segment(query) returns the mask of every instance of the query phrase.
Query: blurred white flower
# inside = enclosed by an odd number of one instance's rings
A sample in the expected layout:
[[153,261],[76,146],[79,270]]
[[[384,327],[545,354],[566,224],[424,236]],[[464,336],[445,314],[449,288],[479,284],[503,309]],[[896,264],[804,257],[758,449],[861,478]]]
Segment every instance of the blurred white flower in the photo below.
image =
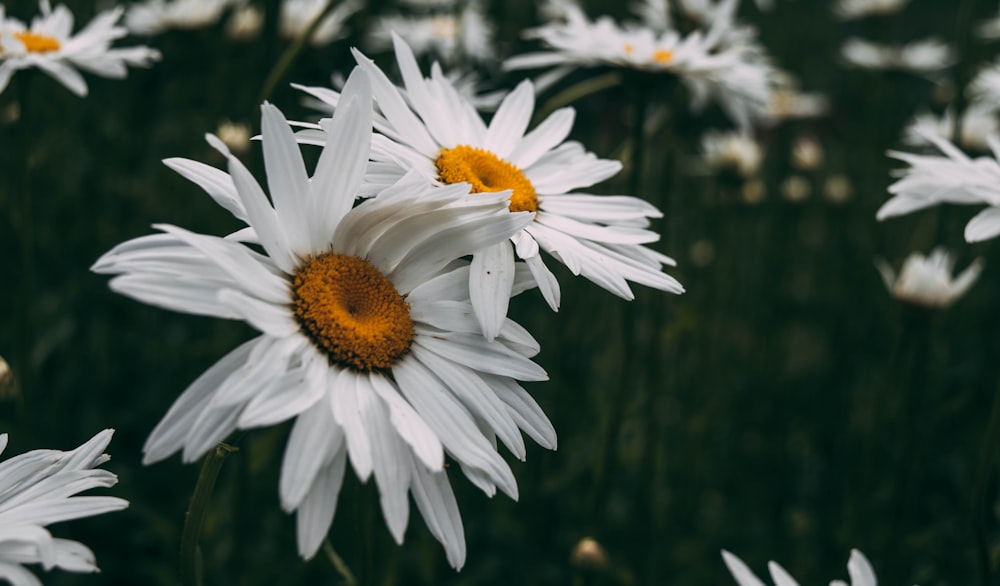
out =
[[250,41],[257,38],[263,25],[264,16],[262,11],[256,6],[252,4],[245,4],[234,8],[226,24],[226,34],[228,38],[239,41]]
[[88,90],[86,82],[77,68],[105,77],[121,79],[127,76],[127,65],[144,67],[161,58],[159,52],[144,46],[121,48],[110,48],[112,42],[127,35],[127,29],[116,25],[124,10],[120,7],[98,14],[89,24],[76,34],[72,33],[74,16],[63,4],[52,9],[48,0],[40,0],[41,15],[34,18],[29,28],[17,19],[6,17],[3,5],[0,5],[0,92],[4,91],[15,71],[36,67],[51,76],[77,95],[85,96]]
[[722,132],[710,130],[704,133],[701,140],[704,161],[712,168],[719,171],[726,171],[734,173],[746,180],[757,173],[763,158],[763,153],[758,143],[751,137],[743,133],[731,131]]
[[1000,12],[992,17],[989,18],[978,23],[975,29],[974,34],[982,40],[992,41],[1000,39]]
[[217,137],[232,151],[239,154],[244,152],[249,148],[251,137],[250,129],[246,124],[240,123],[236,123],[229,121],[225,121],[218,126],[216,133]]
[[[848,572],[851,579],[850,586],[877,586],[877,580],[870,562],[859,550],[852,549],[850,558],[848,562]],[[744,562],[730,552],[723,550],[722,555],[727,567],[739,586],[765,586],[763,582],[754,574]],[[775,586],[798,586],[798,582],[793,579],[778,563],[772,561],[767,564],[770,574]],[[835,580],[830,582],[830,586],[848,586],[844,581]]]
[[866,16],[878,14],[885,15],[897,13],[901,10],[908,4],[910,0],[839,0],[834,6],[834,13],[842,20],[851,20],[860,18]]
[[172,29],[193,29],[208,26],[218,21],[224,10],[239,0],[146,0],[129,6],[125,16],[125,25],[133,34],[153,35]]
[[[989,135],[1000,132],[1000,125],[995,111],[977,103],[973,103],[964,111],[962,119],[960,145],[966,149],[982,151],[989,149],[988,140]],[[903,141],[910,145],[927,145],[931,144],[927,137],[932,135],[945,139],[952,137],[954,126],[954,112],[948,109],[940,117],[928,112],[917,114],[906,127],[904,131]]]
[[800,175],[792,175],[785,178],[781,183],[780,187],[782,196],[787,200],[794,203],[799,203],[806,200],[811,195],[812,189],[812,185],[808,179]]
[[888,192],[893,195],[877,212],[876,217],[880,220],[909,213],[941,203],[968,204],[985,204],[989,206],[971,219],[965,229],[965,240],[972,242],[990,239],[1000,234],[1000,164],[997,159],[1000,154],[1000,137],[992,135],[986,139],[994,156],[972,159],[947,140],[934,135],[925,135],[926,139],[943,152],[945,156],[923,155],[893,151],[888,152],[890,156],[908,163],[911,167],[895,172],[900,178],[888,187]]
[[936,248],[927,256],[914,252],[906,259],[898,277],[890,265],[882,259],[876,259],[875,264],[889,292],[897,299],[925,307],[936,308],[945,308],[964,295],[979,277],[983,267],[983,259],[977,259],[957,277],[953,278],[954,261],[944,248]]
[[[304,33],[321,14],[328,4],[328,0],[283,0],[281,6],[279,29],[281,36],[289,39],[293,39]],[[310,44],[314,46],[322,46],[347,36],[346,20],[361,8],[361,0],[342,0],[324,17],[309,40]]]
[[[5,580],[16,586],[41,586],[41,582],[21,565],[38,563],[46,570],[57,568],[67,571],[89,573],[98,571],[93,552],[81,542],[53,537],[45,527],[53,523],[92,516],[127,508],[129,503],[121,498],[105,496],[73,496],[93,488],[107,488],[117,484],[117,478],[112,472],[96,468],[111,459],[103,452],[112,438],[113,430],[107,428],[76,449],[68,452],[45,449],[34,450],[0,462],[0,581]],[[7,447],[8,434],[0,434],[0,453]]]
[[448,13],[413,16],[389,15],[381,18],[370,33],[372,47],[381,50],[392,47],[392,32],[398,33],[408,43],[417,55],[429,54],[437,57],[446,63],[455,63],[467,59],[483,61],[494,58],[493,27],[485,17],[481,0],[471,0],[465,3],[458,14]]
[[824,157],[823,149],[818,140],[811,136],[798,136],[792,144],[791,161],[793,167],[806,171],[811,171],[817,169],[822,165]]
[[981,68],[969,85],[968,93],[973,103],[996,113],[1000,111],[1000,60]]
[[[550,50],[515,56],[505,61],[504,68],[511,70],[555,67],[544,76],[546,85],[579,67],[605,65],[675,75],[681,79],[692,93],[692,105],[697,108],[712,100],[717,101],[743,130],[749,129],[750,121],[764,115],[767,111],[777,71],[770,63],[765,51],[745,29],[736,25],[733,16],[736,5],[735,0],[724,0],[713,11],[711,25],[684,35],[671,28],[659,30],[636,24],[621,26],[605,15],[592,22],[575,4],[562,5],[563,15],[554,22],[526,32],[526,36],[540,39]],[[643,13],[660,9],[648,4],[642,9]],[[670,21],[664,16],[657,24]]]
[[951,46],[939,40],[932,38],[900,45],[883,45],[855,37],[847,40],[841,48],[841,56],[847,64],[864,69],[883,70],[895,69],[917,73],[930,73],[939,71],[952,65],[956,59],[954,51]]
[[[395,40],[396,60],[406,87],[396,87],[372,61],[355,51],[359,64],[372,75],[376,102],[383,115],[376,119],[371,157],[374,164],[362,191],[382,188],[414,172],[432,184],[445,185],[468,181],[476,194],[508,190],[511,211],[530,211],[534,220],[508,241],[474,252],[469,287],[475,314],[487,338],[492,339],[506,313],[518,258],[524,260],[548,305],[555,310],[560,306],[560,285],[540,254],[543,250],[576,274],[627,300],[634,297],[628,281],[679,294],[684,288],[661,269],[675,261],[643,245],[660,239],[649,227],[649,219],[663,215],[650,203],[632,196],[599,196],[574,192],[609,178],[621,170],[621,162],[599,159],[576,141],[567,141],[576,114],[572,108],[560,108],[528,132],[535,105],[534,86],[526,79],[505,97],[488,125],[472,105],[460,95],[435,63],[429,79],[424,77],[410,48],[397,36]],[[333,91],[322,88],[301,88],[336,107],[340,98]],[[300,132],[300,141],[322,144],[326,137]]]
[[[505,241],[531,221],[530,213],[509,213],[506,193],[482,194],[471,200],[467,182],[443,188],[412,176],[354,207],[369,161],[373,108],[369,76],[357,69],[346,81],[337,112],[323,127],[330,136],[310,177],[289,123],[274,105],[262,105],[261,140],[270,199],[249,171],[215,136],[208,141],[227,158],[229,173],[186,159],[169,159],[166,164],[194,182],[248,227],[227,238],[198,234],[171,225],[157,225],[161,233],[126,241],[101,257],[92,270],[113,275],[111,289],[159,307],[192,314],[243,320],[262,333],[220,359],[180,396],[146,441],[144,462],[156,462],[181,450],[185,462],[194,461],[235,430],[263,427],[294,420],[282,463],[279,492],[283,510],[297,513],[298,553],[307,558],[316,554],[332,523],[348,460],[362,483],[374,475],[385,522],[396,542],[402,542],[409,516],[409,494],[455,568],[463,566],[466,550],[461,519],[444,464],[446,453],[469,480],[491,497],[499,490],[516,499],[519,493],[513,473],[496,448],[496,439],[522,460],[526,453],[522,430],[544,447],[555,449],[556,435],[548,419],[519,382],[547,380],[545,371],[531,360],[540,347],[526,329],[505,318],[494,341],[485,341],[472,314],[468,286],[469,265],[461,257]],[[527,270],[514,275],[515,293],[531,287]]]

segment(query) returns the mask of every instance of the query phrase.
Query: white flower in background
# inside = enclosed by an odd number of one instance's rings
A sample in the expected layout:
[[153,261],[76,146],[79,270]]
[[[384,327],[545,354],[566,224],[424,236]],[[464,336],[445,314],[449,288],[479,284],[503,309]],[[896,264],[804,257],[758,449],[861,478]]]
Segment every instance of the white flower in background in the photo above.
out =
[[995,113],[1000,113],[1000,60],[993,63],[982,68],[973,79],[969,86],[968,93],[973,103],[993,111]]
[[[1000,132],[1000,126],[996,112],[978,103],[973,102],[964,112],[962,118],[960,145],[964,148],[972,150],[983,151],[989,149],[988,139],[990,135]],[[910,145],[927,145],[931,144],[927,137],[932,135],[945,139],[952,137],[954,126],[954,114],[949,108],[940,117],[928,112],[917,114],[911,121],[904,130],[903,142]]]
[[[107,488],[117,484],[117,478],[112,472],[96,468],[111,459],[103,452],[112,438],[113,430],[106,429],[75,450],[66,452],[46,449],[33,450],[0,462],[0,581],[6,581],[16,586],[41,586],[41,582],[21,564],[40,564],[45,571],[57,568],[67,571],[89,573],[98,571],[93,552],[81,542],[53,537],[45,527],[54,523],[98,515],[127,508],[129,503],[121,498],[105,496],[74,496],[79,493],[94,488]],[[7,447],[8,434],[0,434],[0,453]]]
[[111,42],[127,35],[126,28],[115,25],[121,17],[123,9],[119,7],[99,14],[75,36],[72,32],[74,20],[73,14],[63,4],[52,9],[48,0],[40,0],[41,15],[34,18],[28,28],[19,20],[6,17],[3,5],[0,5],[0,92],[4,91],[15,71],[34,67],[42,70],[79,96],[87,95],[87,85],[78,68],[99,76],[119,79],[127,76],[127,65],[146,67],[160,58],[159,52],[144,46],[121,48],[110,48]]
[[[293,39],[304,33],[321,14],[327,5],[327,0],[282,0],[279,25],[279,31],[282,37],[289,39]],[[346,20],[361,8],[361,0],[341,0],[323,19],[309,40],[310,44],[314,46],[322,46],[347,36]]]
[[885,45],[854,37],[847,40],[841,48],[841,57],[849,65],[864,69],[883,70],[895,69],[917,73],[930,73],[937,72],[950,66],[956,61],[955,53],[950,45],[933,38],[913,42],[902,45]]
[[[850,558],[848,562],[848,572],[851,579],[850,586],[877,586],[877,580],[873,568],[865,556],[858,550],[852,549]],[[722,556],[727,567],[739,586],[765,586],[764,582],[757,577],[742,560],[728,551],[722,550]],[[767,566],[775,586],[798,586],[798,584],[784,568],[772,560]],[[844,581],[835,580],[830,582],[830,586],[849,586]]]
[[[507,211],[509,191],[470,198],[468,183],[441,188],[411,177],[353,208],[368,163],[373,111],[369,77],[358,71],[348,79],[313,176],[309,177],[290,126],[275,106],[262,106],[262,146],[271,200],[245,166],[213,136],[208,141],[227,158],[229,173],[183,158],[165,161],[250,227],[226,238],[193,233],[175,226],[159,225],[161,233],[129,240],[103,255],[92,270],[117,276],[109,283],[113,290],[151,304],[180,312],[243,320],[261,332],[214,364],[179,397],[144,445],[146,464],[182,451],[184,461],[194,461],[236,429],[263,427],[294,419],[282,466],[279,491],[283,509],[298,512],[298,552],[307,559],[317,552],[332,522],[347,460],[362,483],[374,474],[386,523],[396,541],[401,543],[409,516],[408,492],[455,568],[464,564],[465,546],[461,520],[445,467],[445,453],[478,488],[491,496],[499,489],[516,500],[518,493],[515,478],[493,442],[495,437],[520,459],[526,457],[522,430],[546,448],[555,449],[555,429],[519,382],[546,380],[545,371],[529,359],[540,349],[529,333],[511,320],[503,320],[496,341],[485,341],[472,314],[468,289],[469,265],[459,258],[506,240],[532,220],[530,214]],[[514,277],[516,293],[530,286],[527,270]]]
[[263,25],[264,16],[262,11],[256,6],[252,4],[243,4],[235,7],[232,12],[226,24],[226,34],[228,38],[239,41],[251,41],[258,37]]
[[575,5],[563,5],[565,15],[554,22],[527,32],[526,36],[540,39],[550,50],[515,56],[504,62],[504,68],[511,70],[554,67],[539,85],[544,87],[579,67],[606,65],[678,76],[691,92],[693,108],[701,107],[710,100],[716,100],[742,129],[749,129],[750,121],[764,115],[767,111],[777,71],[769,62],[764,50],[755,40],[742,33],[744,29],[735,25],[733,15],[736,5],[735,0],[725,0],[715,10],[711,27],[684,35],[671,28],[657,30],[641,25],[620,26],[607,16],[592,21]]
[[793,76],[784,72],[779,72],[774,77],[774,82],[767,110],[763,116],[761,122],[770,125],[786,120],[820,117],[826,115],[829,110],[829,99],[825,95],[815,92],[800,92],[798,80]]
[[[675,293],[684,291],[678,281],[662,272],[663,265],[674,265],[673,260],[642,245],[660,239],[657,233],[648,230],[649,218],[662,216],[654,206],[638,198],[626,196],[598,196],[572,191],[593,185],[616,174],[622,166],[618,161],[601,160],[574,141],[566,141],[576,115],[572,108],[560,108],[530,132],[526,130],[534,110],[534,91],[530,81],[524,81],[502,101],[488,126],[435,65],[430,79],[425,79],[410,48],[398,37],[394,37],[397,60],[406,89],[397,88],[374,63],[356,51],[357,62],[372,75],[375,99],[382,115],[376,119],[371,159],[375,162],[362,190],[371,193],[397,181],[405,174],[414,173],[437,186],[469,181],[477,194],[511,189],[510,211],[531,213],[533,221],[510,240],[477,250],[472,259],[469,288],[473,306],[487,339],[493,339],[506,314],[517,258],[524,259],[549,306],[559,308],[560,285],[542,260],[542,249],[578,274],[624,299],[634,298],[628,281]],[[301,88],[336,107],[336,93],[320,88]],[[299,134],[302,142],[322,142],[325,138]]]
[[974,34],[979,38],[986,41],[991,41],[1000,40],[1000,12],[992,17],[989,18],[978,23],[975,29]]
[[985,240],[1000,235],[1000,164],[997,159],[1000,154],[1000,137],[993,135],[987,139],[994,157],[970,158],[949,141],[934,135],[925,135],[926,139],[943,152],[945,156],[915,154],[893,151],[887,154],[909,164],[909,168],[895,172],[899,179],[888,187],[888,192],[893,195],[877,212],[876,217],[880,220],[906,214],[942,203],[967,204],[985,204],[989,206],[971,219],[965,229],[965,239],[970,242]]
[[245,124],[228,121],[224,121],[218,127],[215,134],[226,146],[229,150],[238,154],[246,152],[250,145],[251,137],[250,128]]
[[722,132],[709,130],[702,137],[701,142],[704,160],[710,167],[719,171],[726,171],[735,173],[745,179],[752,177],[757,173],[763,158],[763,153],[759,145],[753,138],[742,133],[731,131]]
[[812,171],[817,169],[823,164],[824,154],[823,148],[817,139],[811,136],[799,136],[794,141],[792,145],[791,156],[791,162],[793,167],[805,171]]
[[834,6],[834,13],[842,20],[851,20],[873,15],[887,15],[896,13],[900,11],[908,4],[910,0],[839,0]]
[[903,301],[930,308],[945,308],[964,295],[979,277],[983,267],[983,259],[977,259],[958,276],[952,277],[955,262],[944,248],[935,248],[928,257],[918,253],[913,253],[906,259],[898,277],[890,265],[882,259],[876,259],[875,264],[888,290],[892,296]]
[[125,25],[133,34],[153,35],[172,29],[193,29],[205,27],[217,22],[225,9],[238,0],[146,0],[129,6],[125,16]]
[[463,4],[460,12],[414,16],[389,15],[381,18],[369,35],[371,44],[377,51],[392,47],[392,32],[400,35],[411,47],[416,54],[436,56],[446,63],[453,63],[468,59],[483,61],[494,58],[493,28],[486,18],[481,0],[471,0]]

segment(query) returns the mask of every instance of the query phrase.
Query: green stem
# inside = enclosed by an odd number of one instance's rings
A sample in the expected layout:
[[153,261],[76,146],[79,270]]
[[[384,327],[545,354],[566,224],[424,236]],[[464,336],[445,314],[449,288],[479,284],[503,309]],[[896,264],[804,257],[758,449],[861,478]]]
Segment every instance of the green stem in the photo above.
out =
[[993,406],[982,446],[974,494],[973,511],[978,559],[980,567],[981,581],[982,586],[989,586],[992,582],[991,578],[992,570],[986,531],[988,485],[997,455],[997,449],[1000,442],[1000,391],[994,394]]
[[222,442],[205,456],[186,517],[181,540],[180,558],[182,586],[199,586],[203,585],[201,551],[198,543],[216,481],[224,461],[228,456],[239,449]]
[[322,548],[324,553],[327,557],[331,564],[339,574],[343,580],[344,586],[357,586],[358,582],[351,570],[335,550],[328,539],[324,541]]
[[317,16],[283,53],[268,75],[259,96],[258,103],[262,103],[269,98],[283,77],[314,34],[323,20],[332,9],[334,4],[333,0],[329,0]]

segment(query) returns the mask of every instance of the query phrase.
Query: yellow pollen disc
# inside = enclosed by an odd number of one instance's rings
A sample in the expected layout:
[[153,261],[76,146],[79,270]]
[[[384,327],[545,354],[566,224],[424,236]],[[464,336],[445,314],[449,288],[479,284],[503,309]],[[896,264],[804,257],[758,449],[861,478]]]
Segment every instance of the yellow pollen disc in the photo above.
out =
[[309,259],[298,271],[293,281],[294,299],[294,312],[304,334],[327,355],[331,363],[361,371],[388,369],[410,348],[414,335],[414,326],[409,313],[409,306],[390,281],[370,263],[356,257],[331,253],[326,253]]
[[673,60],[674,55],[672,51],[666,50],[658,50],[653,53],[652,60],[657,63],[664,64],[668,63]]
[[473,193],[495,192],[512,189],[513,193],[509,200],[509,209],[513,212],[528,211],[532,212],[537,211],[538,205],[537,195],[531,182],[518,167],[498,157],[490,151],[466,145],[460,145],[450,149],[442,149],[435,163],[439,173],[440,180],[448,184],[466,182],[471,184]]
[[47,52],[58,51],[61,47],[60,42],[55,38],[27,31],[23,31],[14,33],[14,37],[18,39],[25,47],[28,52],[43,53]]
[[634,46],[630,43],[626,43],[624,46],[624,50],[626,54],[631,56],[634,52]]

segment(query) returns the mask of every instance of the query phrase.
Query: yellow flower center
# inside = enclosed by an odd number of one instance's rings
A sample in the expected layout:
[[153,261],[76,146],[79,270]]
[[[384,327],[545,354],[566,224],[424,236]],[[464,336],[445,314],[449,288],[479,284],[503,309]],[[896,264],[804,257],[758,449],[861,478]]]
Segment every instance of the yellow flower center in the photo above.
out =
[[327,355],[331,363],[361,371],[368,371],[391,368],[396,361],[409,350],[414,336],[414,325],[409,313],[409,306],[390,281],[369,262],[356,257],[331,253],[325,253],[310,259],[298,270],[293,281],[295,314],[304,334]]
[[652,58],[654,62],[661,64],[666,64],[673,60],[674,55],[672,51],[666,50],[658,50],[653,53]]
[[511,212],[529,211],[536,212],[539,205],[537,195],[531,182],[518,167],[498,157],[490,151],[466,145],[460,145],[450,149],[442,149],[435,163],[438,170],[440,180],[448,184],[467,182],[472,185],[472,193],[496,192],[511,189],[513,193],[509,200],[509,208]]
[[57,51],[61,48],[60,42],[55,38],[27,31],[23,31],[14,33],[14,37],[24,45],[27,52],[43,53]]
[[627,55],[631,56],[634,52],[634,46],[630,43],[626,43],[624,46],[624,50]]

